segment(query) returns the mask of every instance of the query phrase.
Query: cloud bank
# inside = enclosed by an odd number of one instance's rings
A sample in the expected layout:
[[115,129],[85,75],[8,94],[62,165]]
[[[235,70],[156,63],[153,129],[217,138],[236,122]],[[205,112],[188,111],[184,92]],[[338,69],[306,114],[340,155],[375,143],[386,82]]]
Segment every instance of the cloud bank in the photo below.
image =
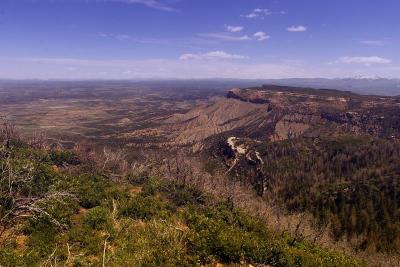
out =
[[300,25],[298,26],[292,26],[287,28],[287,31],[292,32],[303,32],[307,31],[307,27]]
[[150,8],[171,12],[171,11],[175,11],[177,10],[173,7],[158,0],[98,0],[98,2],[118,2],[130,4],[140,4],[146,6]]
[[244,27],[242,26],[236,26],[226,25],[226,29],[230,32],[234,33],[243,31],[244,29]]
[[[260,63],[255,62],[243,55],[233,54],[222,51],[214,51],[206,53],[190,54],[184,54],[175,59],[148,59],[138,60],[132,59],[124,60],[69,58],[43,58],[39,57],[33,58],[0,58],[0,72],[3,78],[24,79],[140,79],[164,79],[177,78],[181,79],[204,78],[237,78],[250,79],[323,77],[327,78],[363,76],[399,77],[400,67],[394,64],[375,64],[367,65],[358,63],[367,61],[358,59],[345,59],[344,62],[357,62],[359,66],[355,67],[349,63],[338,66],[326,64],[322,66],[309,65],[303,62],[278,61],[274,62]],[[372,59],[376,62],[381,60]]]
[[372,65],[373,64],[390,64],[392,61],[389,59],[381,57],[375,56],[360,57],[356,56],[356,57],[349,56],[345,56],[338,59],[335,63],[354,64]]
[[246,59],[247,57],[245,56],[234,54],[227,53],[223,51],[214,51],[210,52],[201,54],[189,54],[191,53],[184,54],[179,57],[180,60],[215,60],[234,59]]

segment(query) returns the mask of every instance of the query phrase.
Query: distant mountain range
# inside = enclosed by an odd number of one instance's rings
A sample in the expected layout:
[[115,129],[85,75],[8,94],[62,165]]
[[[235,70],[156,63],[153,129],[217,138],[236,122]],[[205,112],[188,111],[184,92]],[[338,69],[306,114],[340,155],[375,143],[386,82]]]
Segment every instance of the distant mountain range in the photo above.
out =
[[238,87],[242,88],[265,85],[276,85],[302,87],[321,89],[334,89],[354,92],[359,94],[370,95],[378,95],[395,96],[400,95],[400,79],[393,79],[377,77],[356,76],[349,78],[336,78],[332,79],[324,78],[301,78],[279,79],[227,79],[223,78],[203,79],[180,79],[150,80],[125,80],[121,81],[111,80],[73,81],[51,80],[14,80],[0,79],[0,87],[9,84],[29,84],[63,82],[74,83],[78,82],[104,83],[112,84],[116,82],[130,83],[146,86],[165,88],[182,88],[215,89],[230,89],[234,87]]
[[336,89],[340,90],[351,91],[360,94],[385,95],[391,96],[400,95],[400,79],[391,79],[376,77],[355,77],[353,78],[327,79],[325,78],[305,78],[283,79],[273,79],[265,80],[264,83],[279,85],[290,86],[308,87],[312,88],[323,89]]

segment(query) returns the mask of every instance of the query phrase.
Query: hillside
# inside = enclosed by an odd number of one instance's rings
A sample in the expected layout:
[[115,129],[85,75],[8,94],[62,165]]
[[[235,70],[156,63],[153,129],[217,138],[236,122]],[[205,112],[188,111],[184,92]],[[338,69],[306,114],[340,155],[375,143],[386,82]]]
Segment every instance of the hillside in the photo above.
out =
[[352,251],[366,251],[373,255],[384,253],[397,257],[400,246],[399,210],[398,197],[400,193],[397,183],[399,176],[400,99],[396,97],[368,96],[337,90],[320,90],[307,88],[266,85],[261,87],[230,90],[225,98],[216,98],[212,103],[199,106],[187,112],[172,115],[158,128],[168,136],[168,147],[179,145],[188,147],[202,156],[204,163],[211,173],[217,172],[227,174],[231,179],[252,187],[254,191],[270,205],[275,205],[286,214],[310,214],[315,233],[329,236],[332,244],[343,242]]
[[308,212],[313,214],[317,229],[328,232],[336,241],[344,240],[357,250],[363,250],[385,252],[397,254],[400,244],[399,204],[398,197],[400,190],[397,182],[400,177],[399,163],[400,159],[400,142],[396,141],[361,137],[348,136],[336,138],[299,138],[271,143],[256,142],[246,139],[238,138],[229,143],[222,141],[211,150],[211,154],[215,155],[225,163],[232,177],[252,185],[255,191],[269,203],[275,203],[290,213],[297,213]]
[[249,137],[262,141],[268,139],[272,141],[284,140],[301,136],[316,137],[320,136],[333,137],[346,135],[367,136],[382,138],[391,138],[396,139],[400,137],[400,101],[399,97],[365,96],[359,95],[349,92],[334,90],[321,90],[305,88],[270,85],[245,89],[231,89],[225,98],[218,98],[213,103],[195,108],[186,113],[173,115],[157,129],[165,133],[171,144],[187,144],[200,143],[210,137],[218,135],[228,136]]
[[[0,265],[28,265],[28,261],[40,265],[55,265],[54,261],[71,264],[102,265],[103,258],[109,265],[119,266],[126,262],[143,262],[143,266],[165,265],[170,266],[191,266],[197,264],[263,263],[278,266],[293,266],[295,261],[307,266],[329,265],[327,258],[338,257],[347,263],[359,264],[341,253],[365,260],[372,266],[397,266],[399,262],[400,234],[398,198],[400,115],[399,97],[368,96],[342,91],[268,85],[258,87],[229,90],[224,98],[210,91],[198,92],[193,88],[163,92],[146,88],[140,90],[124,85],[114,91],[107,82],[101,88],[75,88],[75,82],[70,87],[63,86],[53,95],[35,88],[27,90],[25,98],[16,91],[13,103],[2,105],[2,114],[9,115],[26,134],[23,142],[13,127],[3,129],[3,140],[14,133],[11,143],[4,142],[1,152],[2,184],[2,224]],[[87,226],[87,216],[92,216],[91,210],[102,226]],[[178,250],[163,248],[171,241]],[[263,253],[272,248],[279,256]],[[37,127],[43,131],[29,135]],[[141,241],[136,245],[131,238]]]
[[281,235],[273,232],[261,221],[233,207],[229,199],[219,199],[204,193],[195,188],[177,181],[169,181],[147,176],[122,175],[114,172],[96,159],[96,155],[87,153],[80,155],[73,152],[40,147],[37,143],[29,145],[19,140],[11,140],[3,137],[0,152],[1,227],[0,238],[0,266],[124,266],[128,265],[143,266],[192,266],[202,264],[209,265],[218,263],[231,264],[261,264],[268,266],[362,266],[360,262],[340,254],[327,251],[305,241],[297,240],[286,234]]
[[[400,189],[397,182],[400,176],[400,142],[400,103],[397,97],[361,96],[353,93],[333,90],[320,90],[266,85],[260,88],[238,89],[231,90],[223,101],[238,101],[258,110],[254,117],[259,119],[259,124],[242,124],[237,127],[206,138],[202,141],[204,158],[213,157],[231,178],[252,186],[255,192],[268,203],[277,205],[290,214],[311,214],[316,231],[327,233],[337,242],[346,242],[348,246],[357,251],[382,252],[397,256],[400,245],[399,202]],[[234,110],[229,116],[236,114]],[[217,101],[214,105],[222,103]]]

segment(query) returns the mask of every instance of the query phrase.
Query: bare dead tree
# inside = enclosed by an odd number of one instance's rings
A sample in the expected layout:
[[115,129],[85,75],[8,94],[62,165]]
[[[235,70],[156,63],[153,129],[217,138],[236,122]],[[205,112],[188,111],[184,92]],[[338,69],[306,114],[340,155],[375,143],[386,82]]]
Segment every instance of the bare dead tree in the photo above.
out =
[[292,239],[289,243],[290,246],[292,246],[298,241],[302,241],[304,238],[303,232],[301,228],[302,225],[305,224],[306,215],[307,214],[303,213],[302,214],[301,213],[297,222],[294,230],[292,233],[293,238]]
[[108,169],[114,172],[125,173],[127,173],[126,172],[128,168],[128,163],[126,159],[126,156],[127,158],[126,152],[121,149],[115,149],[113,150],[107,147],[103,147],[103,159],[102,168],[103,170]]
[[90,169],[95,169],[98,165],[99,160],[97,155],[96,157],[96,153],[94,149],[94,145],[87,142],[78,142],[72,149],[75,154],[84,162],[85,162]]
[[0,131],[0,140],[3,142],[3,146],[7,147],[5,148],[10,148],[11,144],[12,139],[13,140],[17,141],[20,140],[20,136],[16,130],[15,126],[11,121],[4,117],[0,117],[1,126]]
[[38,149],[48,149],[48,146],[47,137],[44,133],[40,132],[35,132],[27,141],[28,145],[33,148]]
[[108,239],[110,238],[110,234],[108,233],[107,232],[107,236],[104,242],[103,254],[102,261],[102,267],[105,267],[106,266],[105,263],[106,258],[107,244]]

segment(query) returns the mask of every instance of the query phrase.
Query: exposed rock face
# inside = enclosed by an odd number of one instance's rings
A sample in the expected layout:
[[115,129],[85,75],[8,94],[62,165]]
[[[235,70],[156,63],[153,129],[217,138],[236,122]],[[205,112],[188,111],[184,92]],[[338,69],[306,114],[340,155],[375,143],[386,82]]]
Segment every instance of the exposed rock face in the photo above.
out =
[[274,135],[271,136],[271,140],[277,141],[299,136],[304,133],[304,132],[310,128],[310,125],[304,122],[305,120],[302,118],[299,119],[299,114],[296,114],[292,115],[287,115],[283,116],[281,120],[275,125],[275,130]]
[[249,94],[244,93],[243,90],[242,90],[238,88],[233,88],[235,89],[230,90],[227,95],[227,98],[231,98],[238,99],[242,101],[258,104],[263,104],[270,103],[270,100],[264,97],[264,93],[261,91],[252,92]]
[[[268,115],[268,124],[263,129],[268,133],[265,139],[250,138],[246,135],[242,135],[238,138],[221,138],[214,144],[209,147],[213,155],[216,155],[226,164],[229,174],[252,185],[258,194],[262,197],[267,190],[267,185],[270,178],[264,171],[264,164],[263,156],[267,152],[263,150],[267,142],[272,142],[304,136],[311,137],[336,137],[342,135],[363,135],[384,138],[400,138],[400,98],[390,97],[362,96],[344,92],[309,90],[309,89],[269,87],[254,89],[234,89],[229,92],[229,97],[234,98],[246,103],[264,103],[255,105],[263,107],[265,111],[269,110]],[[237,148],[246,148],[241,150]]]
[[257,132],[257,130],[267,124],[270,116],[268,113],[268,107],[264,105],[260,105],[233,99],[218,99],[215,103],[194,109],[185,114],[177,114],[169,118],[166,122],[168,124],[173,128],[180,129],[171,133],[171,138],[176,142],[180,144],[191,143],[201,141],[211,136],[222,133],[232,131],[236,129],[243,128],[252,129],[253,133]]
[[218,98],[210,104],[199,106],[183,114],[175,114],[163,121],[161,126],[153,129],[145,128],[142,133],[137,132],[133,134],[142,134],[146,136],[154,136],[167,140],[166,145],[195,145],[198,149],[213,145],[212,141],[221,137],[224,141],[231,136],[242,138],[250,138],[257,141],[278,141],[303,136],[317,137],[322,136],[335,136],[351,134],[388,138],[400,138],[400,98],[396,97],[361,96],[353,93],[333,90],[322,90],[276,86],[264,86],[259,88],[239,89],[235,88],[229,91],[226,98]]
[[274,118],[273,123],[274,131],[270,138],[273,141],[296,137],[305,134],[314,135],[338,135],[350,133],[360,135],[368,135],[380,137],[400,138],[400,99],[395,97],[362,96],[348,92],[332,90],[319,90],[304,88],[297,88],[278,86],[266,86],[260,88],[240,89],[233,89],[228,93],[228,97],[233,98],[252,103],[268,103],[267,109],[271,110],[271,114]]

